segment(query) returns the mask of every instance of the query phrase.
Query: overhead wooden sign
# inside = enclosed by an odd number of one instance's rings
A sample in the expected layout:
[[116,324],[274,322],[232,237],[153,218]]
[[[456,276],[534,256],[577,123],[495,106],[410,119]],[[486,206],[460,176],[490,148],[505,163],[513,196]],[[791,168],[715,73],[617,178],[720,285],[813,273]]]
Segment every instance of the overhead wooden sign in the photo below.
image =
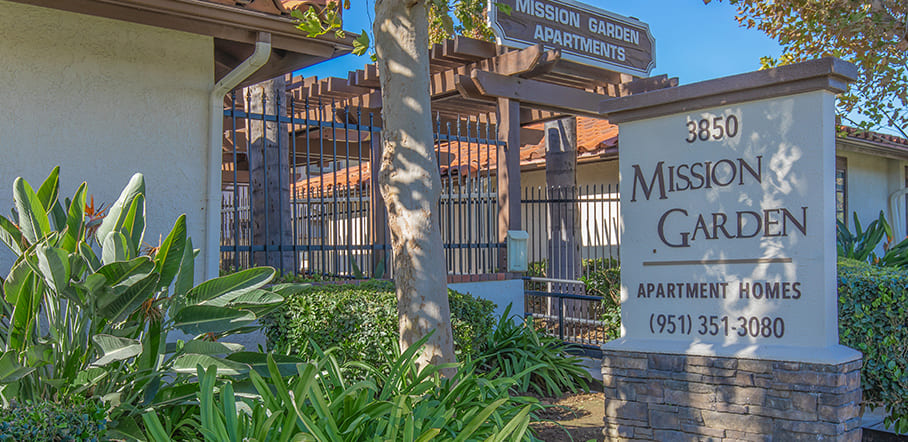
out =
[[[654,49],[655,43],[648,25],[636,19],[621,16],[598,8],[569,0],[500,0],[489,11],[490,25],[501,44],[522,48],[537,44],[562,50],[564,58],[590,65],[638,76],[648,76],[655,65]],[[502,10],[510,10],[509,14]]]

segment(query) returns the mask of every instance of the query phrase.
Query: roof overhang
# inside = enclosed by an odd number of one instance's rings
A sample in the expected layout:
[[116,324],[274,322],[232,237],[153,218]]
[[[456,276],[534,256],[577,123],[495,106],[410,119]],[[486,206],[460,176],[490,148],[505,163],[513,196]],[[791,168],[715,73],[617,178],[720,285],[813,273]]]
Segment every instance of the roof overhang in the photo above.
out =
[[272,54],[267,64],[245,81],[243,86],[275,77],[351,52],[353,38],[338,39],[330,35],[317,38],[309,38],[296,28],[291,18],[257,11],[199,0],[9,0],[16,2],[186,32],[214,37],[215,53],[215,80],[219,79],[252,54],[258,33],[265,32],[271,34]]
[[853,152],[896,160],[908,160],[908,149],[897,147],[860,139],[844,136],[838,136],[836,139],[836,151]]

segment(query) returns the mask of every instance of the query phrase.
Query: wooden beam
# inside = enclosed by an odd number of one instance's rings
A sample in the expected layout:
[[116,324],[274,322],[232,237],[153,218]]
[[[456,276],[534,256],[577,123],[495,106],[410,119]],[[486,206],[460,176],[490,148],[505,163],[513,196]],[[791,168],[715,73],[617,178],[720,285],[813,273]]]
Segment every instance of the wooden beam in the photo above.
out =
[[[551,84],[529,79],[510,77],[483,71],[474,70],[469,78],[461,76],[458,81],[459,90],[469,98],[479,98],[470,95],[474,89],[479,92],[482,96],[515,100],[525,104],[530,104],[541,109],[570,114],[587,116],[599,118],[599,107],[605,96],[573,88]],[[472,82],[473,86],[468,85]]]
[[620,96],[625,96],[639,93],[643,93],[660,89],[678,86],[679,80],[677,77],[671,78],[664,74],[658,76],[638,79],[625,83],[619,85]]

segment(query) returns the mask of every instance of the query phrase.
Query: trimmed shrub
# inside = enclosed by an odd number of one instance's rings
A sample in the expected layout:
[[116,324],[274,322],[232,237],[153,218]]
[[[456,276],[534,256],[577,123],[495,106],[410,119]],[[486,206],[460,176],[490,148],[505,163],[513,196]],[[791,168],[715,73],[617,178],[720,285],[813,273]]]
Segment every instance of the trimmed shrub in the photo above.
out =
[[50,402],[39,403],[0,409],[0,441],[54,441],[67,442],[104,440],[108,425],[105,409],[100,403],[86,402],[80,405],[66,405]]
[[[264,328],[270,347],[282,352],[307,354],[310,340],[323,349],[338,346],[346,361],[359,361],[375,365],[386,364],[389,356],[394,354],[398,339],[397,303],[393,285],[386,281],[366,281],[358,284],[320,285],[300,285],[295,294],[285,293],[286,301],[280,309],[265,318]],[[493,314],[495,306],[492,302],[449,290],[449,301],[452,319],[455,349],[460,355],[477,353],[492,331],[495,321]]]
[[854,260],[840,259],[838,265],[839,322],[841,344],[863,351],[862,385],[864,402],[872,406],[883,406],[890,415],[886,420],[887,426],[894,423],[899,431],[908,430],[908,272],[894,268],[878,267]]

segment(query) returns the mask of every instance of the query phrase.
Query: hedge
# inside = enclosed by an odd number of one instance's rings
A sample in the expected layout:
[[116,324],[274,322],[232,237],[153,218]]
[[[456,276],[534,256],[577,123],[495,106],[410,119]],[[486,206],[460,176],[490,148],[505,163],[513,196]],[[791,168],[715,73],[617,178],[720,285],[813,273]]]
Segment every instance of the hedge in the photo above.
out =
[[[275,312],[264,318],[263,328],[268,339],[269,348],[298,354],[306,353],[310,340],[323,349],[338,345],[342,349],[345,360],[381,365],[394,353],[398,338],[397,303],[393,285],[385,281],[368,281],[357,284],[325,285],[299,285],[299,291],[286,297],[285,303]],[[495,322],[494,313],[495,303],[448,290],[455,349],[458,355],[477,354],[491,333]]]
[[898,428],[908,426],[908,272],[890,267],[878,267],[854,260],[840,259],[838,263],[838,283],[840,343],[863,352],[862,385],[865,404],[875,407],[883,405],[890,415],[886,422],[895,422]]

